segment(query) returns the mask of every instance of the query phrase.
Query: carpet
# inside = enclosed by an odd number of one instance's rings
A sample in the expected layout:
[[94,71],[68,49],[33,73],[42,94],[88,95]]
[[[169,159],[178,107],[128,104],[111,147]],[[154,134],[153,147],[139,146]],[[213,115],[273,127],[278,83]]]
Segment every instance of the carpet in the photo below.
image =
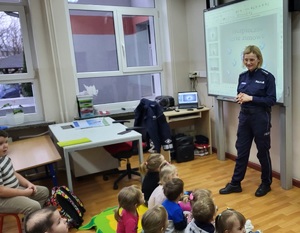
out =
[[[96,233],[115,233],[116,231],[117,226],[117,222],[114,217],[114,210],[118,207],[114,206],[116,207],[111,207],[106,209],[97,215],[93,216],[89,223],[80,227],[79,230],[86,230],[94,228]],[[137,210],[139,214],[138,232],[142,232],[141,221],[142,215],[146,212],[147,208],[146,206],[142,205],[140,206],[139,206]],[[121,214],[121,209],[120,212]]]

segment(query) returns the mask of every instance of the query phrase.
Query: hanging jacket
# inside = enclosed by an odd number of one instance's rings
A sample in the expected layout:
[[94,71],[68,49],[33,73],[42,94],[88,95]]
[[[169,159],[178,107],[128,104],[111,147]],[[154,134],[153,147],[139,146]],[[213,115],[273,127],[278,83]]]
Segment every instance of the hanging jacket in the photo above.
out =
[[145,128],[149,137],[152,141],[154,145],[154,150],[159,154],[162,146],[164,150],[169,150],[173,149],[173,146],[171,136],[171,131],[168,123],[167,122],[160,105],[155,101],[153,101],[143,98],[138,105],[135,110],[135,119],[134,126],[141,126]]

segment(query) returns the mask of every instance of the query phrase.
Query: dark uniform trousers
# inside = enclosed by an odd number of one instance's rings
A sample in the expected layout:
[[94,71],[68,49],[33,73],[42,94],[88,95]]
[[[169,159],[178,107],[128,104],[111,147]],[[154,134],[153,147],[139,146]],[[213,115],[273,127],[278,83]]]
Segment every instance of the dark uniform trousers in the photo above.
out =
[[257,149],[257,157],[261,165],[261,177],[262,183],[267,185],[271,185],[272,181],[272,168],[269,150],[270,148],[270,137],[271,119],[271,115],[270,111],[263,108],[253,109],[252,111],[245,109],[241,108],[239,116],[239,122],[237,134],[237,139],[236,143],[237,155],[236,163],[232,179],[231,184],[236,185],[240,185],[241,181],[244,179],[248,163],[250,152],[251,147],[253,139],[255,141]]

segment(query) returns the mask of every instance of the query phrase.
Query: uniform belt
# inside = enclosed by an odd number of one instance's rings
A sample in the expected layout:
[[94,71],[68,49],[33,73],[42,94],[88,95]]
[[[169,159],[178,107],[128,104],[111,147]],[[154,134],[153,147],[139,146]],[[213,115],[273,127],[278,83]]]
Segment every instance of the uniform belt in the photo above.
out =
[[255,107],[253,108],[241,108],[241,112],[245,114],[254,114],[262,112],[271,112],[271,108],[265,107]]

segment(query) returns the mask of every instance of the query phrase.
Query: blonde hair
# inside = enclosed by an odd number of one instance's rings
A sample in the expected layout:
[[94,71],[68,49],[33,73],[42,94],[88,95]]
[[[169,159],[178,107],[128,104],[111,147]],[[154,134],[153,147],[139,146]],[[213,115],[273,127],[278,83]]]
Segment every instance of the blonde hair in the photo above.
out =
[[257,46],[253,45],[249,45],[244,49],[243,54],[243,59],[245,55],[248,54],[252,53],[256,55],[259,61],[258,64],[258,66],[256,67],[260,68],[262,67],[263,61],[263,57],[261,51]]
[[205,223],[209,223],[213,221],[214,216],[216,212],[216,208],[212,198],[207,196],[193,203],[192,210],[193,218],[198,222]]
[[191,202],[192,206],[195,202],[202,200],[204,198],[208,197],[212,198],[212,192],[210,190],[206,189],[195,189],[192,193],[193,198],[192,198]]
[[165,161],[164,156],[158,153],[152,153],[154,154],[150,154],[146,161],[141,164],[140,167],[140,172],[143,176],[144,175],[148,172],[150,172],[159,171],[160,167],[164,162]]
[[226,230],[230,232],[232,229],[234,225],[235,220],[238,220],[240,224],[240,227],[244,227],[246,222],[246,220],[244,216],[239,212],[232,209],[226,209],[228,210],[224,210],[221,214],[217,215],[216,219],[215,220],[216,233],[224,233]]
[[119,205],[115,211],[114,217],[118,222],[121,218],[119,211],[120,211],[120,208],[122,208],[128,211],[132,211],[136,209],[139,205],[143,204],[142,199],[143,201],[143,194],[139,188],[135,185],[130,185],[132,186],[125,187],[121,189],[118,195],[118,201]]
[[164,185],[165,183],[173,178],[174,178],[178,171],[177,170],[176,166],[175,166],[171,164],[170,164],[168,165],[167,165],[163,167],[162,168],[159,173],[160,180],[159,183],[160,185]]
[[168,215],[166,209],[161,205],[157,205],[147,210],[142,217],[142,218],[141,222],[144,233],[156,233],[165,232],[168,222]]

